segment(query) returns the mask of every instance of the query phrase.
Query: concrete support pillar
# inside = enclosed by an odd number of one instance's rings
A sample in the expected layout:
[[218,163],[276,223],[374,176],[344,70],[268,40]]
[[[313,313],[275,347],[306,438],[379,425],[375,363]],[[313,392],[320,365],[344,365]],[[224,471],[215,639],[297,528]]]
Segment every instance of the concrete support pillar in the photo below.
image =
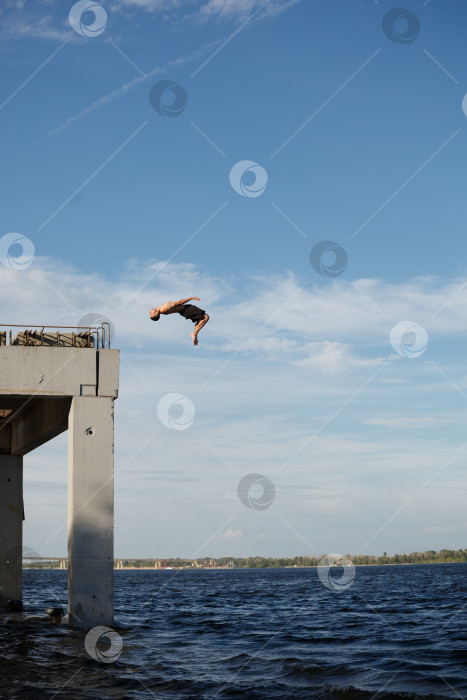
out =
[[113,399],[108,397],[80,396],[73,397],[69,417],[69,445],[68,506],[68,564],[69,620],[72,625],[87,628],[99,625],[111,625],[113,620],[113,543],[114,497],[113,493],[114,445]]
[[1,454],[0,459],[0,607],[6,606],[9,600],[22,600],[22,531],[23,509],[22,474],[22,456],[5,455]]

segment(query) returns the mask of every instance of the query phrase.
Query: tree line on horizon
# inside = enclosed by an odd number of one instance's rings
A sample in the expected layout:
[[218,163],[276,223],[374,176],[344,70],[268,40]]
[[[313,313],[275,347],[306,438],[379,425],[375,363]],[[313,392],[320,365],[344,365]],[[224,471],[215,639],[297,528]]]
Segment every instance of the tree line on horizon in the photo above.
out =
[[[467,549],[450,550],[444,548],[438,552],[431,550],[424,552],[414,552],[407,554],[396,554],[388,556],[385,551],[382,556],[366,555],[353,555],[347,554],[342,556],[346,563],[350,560],[355,565],[378,565],[401,564],[458,563],[467,562]],[[260,557],[221,557],[215,559],[215,566],[231,566],[239,568],[271,568],[294,567],[314,567],[330,556],[324,554],[318,557],[303,556],[291,557],[274,557],[270,558]],[[171,566],[175,568],[183,566],[192,566],[192,560],[175,558],[164,560],[167,566]],[[209,559],[196,560],[205,563],[205,567],[209,568]],[[125,559],[122,564],[125,565]]]
[[[146,567],[157,568],[208,568],[217,567],[240,568],[254,568],[317,567],[321,561],[325,564],[329,555],[324,554],[318,557],[305,556],[287,557],[238,557],[200,558],[196,560],[177,558],[159,559],[155,558],[141,559],[119,559],[124,568],[128,567],[141,568]],[[458,563],[467,562],[467,549],[459,549],[455,550],[441,549],[440,551],[430,550],[423,552],[414,552],[407,554],[400,554],[388,555],[385,551],[382,556],[366,555],[341,555],[347,564],[351,562],[355,565],[425,564],[448,563]],[[28,564],[28,568],[50,568],[50,562],[43,561]]]

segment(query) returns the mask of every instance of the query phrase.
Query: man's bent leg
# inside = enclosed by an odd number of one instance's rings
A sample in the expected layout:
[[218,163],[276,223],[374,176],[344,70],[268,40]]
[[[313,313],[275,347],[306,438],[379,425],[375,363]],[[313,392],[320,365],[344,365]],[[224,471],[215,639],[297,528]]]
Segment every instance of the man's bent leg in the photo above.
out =
[[205,315],[195,326],[194,330],[192,334],[190,334],[193,340],[193,344],[196,345],[198,344],[197,336],[202,327],[208,322],[209,318],[208,314],[205,314]]

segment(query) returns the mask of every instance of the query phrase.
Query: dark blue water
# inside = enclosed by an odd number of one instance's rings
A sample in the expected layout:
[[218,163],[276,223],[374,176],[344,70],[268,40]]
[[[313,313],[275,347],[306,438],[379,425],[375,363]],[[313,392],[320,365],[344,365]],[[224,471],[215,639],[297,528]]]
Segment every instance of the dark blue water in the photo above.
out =
[[114,628],[123,639],[123,651],[114,663],[101,663],[90,658],[84,648],[85,631],[49,624],[42,611],[49,605],[67,605],[67,571],[24,571],[24,613],[0,616],[0,694],[2,698],[78,699],[85,698],[200,698],[304,699],[391,700],[398,698],[467,698],[467,564],[375,567],[358,567],[353,585],[339,592],[323,586],[315,569],[199,571],[115,571],[116,615]]

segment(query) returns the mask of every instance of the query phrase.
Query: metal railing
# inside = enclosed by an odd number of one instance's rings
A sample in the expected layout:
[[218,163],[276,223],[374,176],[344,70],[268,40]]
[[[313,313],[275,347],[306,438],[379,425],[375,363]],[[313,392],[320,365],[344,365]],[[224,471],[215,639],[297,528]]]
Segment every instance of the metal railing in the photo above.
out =
[[[7,344],[7,338],[9,341],[8,345],[49,346],[53,344],[49,341],[52,339],[56,340],[57,347],[59,348],[61,340],[71,339],[71,347],[81,347],[110,348],[111,334],[111,327],[110,322],[105,321],[99,326],[61,326],[37,324],[0,324],[0,344]],[[21,334],[19,331],[13,339],[12,328],[20,328],[24,329]],[[50,329],[60,329],[49,334],[46,331]],[[60,333],[60,331],[71,331],[71,333]],[[8,329],[2,332],[1,328]]]

